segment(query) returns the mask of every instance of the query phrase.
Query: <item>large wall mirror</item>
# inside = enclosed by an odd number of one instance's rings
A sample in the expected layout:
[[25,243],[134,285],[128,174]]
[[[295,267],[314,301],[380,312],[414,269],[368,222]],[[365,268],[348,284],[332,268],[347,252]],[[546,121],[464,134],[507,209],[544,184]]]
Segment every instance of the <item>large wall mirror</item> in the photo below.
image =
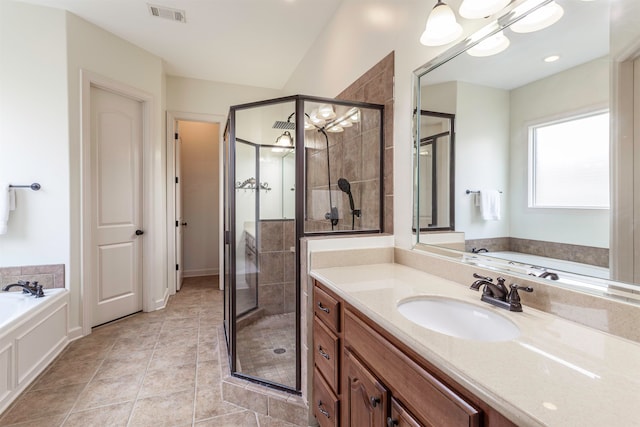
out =
[[[621,194],[620,181],[628,178],[617,169],[615,138],[610,143],[610,134],[618,125],[616,92],[611,90],[613,74],[617,72],[610,55],[612,5],[628,0],[555,0],[565,11],[559,21],[539,31],[521,32],[524,1],[513,2],[510,11],[482,30],[415,71],[414,108],[414,229],[421,249],[437,248],[464,261],[577,286],[584,283],[604,289],[638,289],[628,284],[640,284],[638,261],[625,249],[638,244],[640,231],[627,225],[629,233],[622,233],[617,225],[619,201],[634,193]],[[435,118],[423,115],[421,110],[453,118],[451,137],[455,137],[455,153],[442,160],[440,167],[449,167],[456,172],[446,183],[450,188],[438,188],[439,194],[450,194],[450,198],[433,198],[434,163],[427,162],[428,150],[421,142],[438,133],[431,125]],[[451,227],[447,230],[431,225],[430,214],[452,210]],[[627,25],[623,39],[627,46],[639,37],[639,26]],[[536,1],[529,9],[536,10],[552,2]],[[489,55],[490,51],[505,45],[507,49]],[[635,14],[640,14],[637,5],[633,5]]]

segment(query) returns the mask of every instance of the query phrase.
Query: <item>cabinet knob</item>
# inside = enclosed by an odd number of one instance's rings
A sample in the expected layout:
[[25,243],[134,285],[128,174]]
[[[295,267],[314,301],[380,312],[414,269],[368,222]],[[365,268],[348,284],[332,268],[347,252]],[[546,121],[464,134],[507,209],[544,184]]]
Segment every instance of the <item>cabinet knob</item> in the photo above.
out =
[[135,231],[135,233],[138,237],[139,236],[144,234],[144,231],[139,229]]
[[392,417],[388,417],[387,420],[387,427],[393,427],[399,425],[398,420],[393,419]]
[[321,302],[318,302],[317,305],[318,306],[320,310],[324,311],[326,313],[330,313],[330,309],[326,307],[323,306]]
[[380,398],[378,397],[373,396],[371,397],[370,398],[370,402],[373,408],[375,408],[380,402]]

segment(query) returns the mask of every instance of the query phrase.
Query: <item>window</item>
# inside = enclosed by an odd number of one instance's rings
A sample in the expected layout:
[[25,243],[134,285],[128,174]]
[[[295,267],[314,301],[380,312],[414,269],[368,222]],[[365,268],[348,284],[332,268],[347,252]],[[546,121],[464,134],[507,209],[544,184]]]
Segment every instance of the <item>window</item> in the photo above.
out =
[[557,121],[544,123],[529,127],[530,167],[529,194],[529,206],[536,208],[568,208],[601,209],[609,208],[609,111],[599,111],[585,115],[575,116]]

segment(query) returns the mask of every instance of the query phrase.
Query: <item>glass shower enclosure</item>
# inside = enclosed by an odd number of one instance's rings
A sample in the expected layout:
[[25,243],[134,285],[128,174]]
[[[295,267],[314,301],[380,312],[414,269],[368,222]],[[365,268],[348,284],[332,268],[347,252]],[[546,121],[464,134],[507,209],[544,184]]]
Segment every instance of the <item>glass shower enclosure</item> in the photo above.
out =
[[300,238],[307,235],[382,233],[383,215],[383,106],[296,95],[231,107],[224,139],[224,216],[225,238],[224,259],[225,327],[232,375],[293,392],[299,392],[301,387],[300,356]]

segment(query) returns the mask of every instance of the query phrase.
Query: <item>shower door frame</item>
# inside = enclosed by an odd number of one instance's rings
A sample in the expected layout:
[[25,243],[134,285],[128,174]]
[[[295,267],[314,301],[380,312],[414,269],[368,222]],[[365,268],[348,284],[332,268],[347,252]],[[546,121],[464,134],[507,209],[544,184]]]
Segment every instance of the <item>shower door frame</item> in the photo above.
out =
[[[228,213],[229,224],[225,224],[225,245],[229,245],[229,260],[225,259],[229,266],[229,278],[225,280],[224,303],[224,323],[228,349],[228,355],[231,375],[274,388],[301,395],[301,304],[300,299],[302,292],[300,288],[302,273],[300,259],[301,238],[309,236],[333,236],[379,234],[384,232],[384,156],[385,152],[384,129],[384,105],[302,95],[295,95],[231,106],[227,123],[227,131],[229,135],[229,152],[225,159],[229,161],[228,170],[229,176],[224,190],[228,193],[228,206],[224,206]],[[295,138],[294,143],[295,159],[295,300],[296,384],[295,388],[237,371],[237,349],[235,320],[237,315],[235,304],[236,276],[236,214],[235,179],[236,111],[283,103],[295,102]],[[309,102],[357,107],[379,110],[379,182],[380,183],[378,228],[363,230],[342,230],[311,232],[305,232],[306,162],[304,120],[299,119],[305,117],[305,102]],[[255,219],[257,224],[259,217],[259,211]],[[227,291],[227,284],[232,288]]]

